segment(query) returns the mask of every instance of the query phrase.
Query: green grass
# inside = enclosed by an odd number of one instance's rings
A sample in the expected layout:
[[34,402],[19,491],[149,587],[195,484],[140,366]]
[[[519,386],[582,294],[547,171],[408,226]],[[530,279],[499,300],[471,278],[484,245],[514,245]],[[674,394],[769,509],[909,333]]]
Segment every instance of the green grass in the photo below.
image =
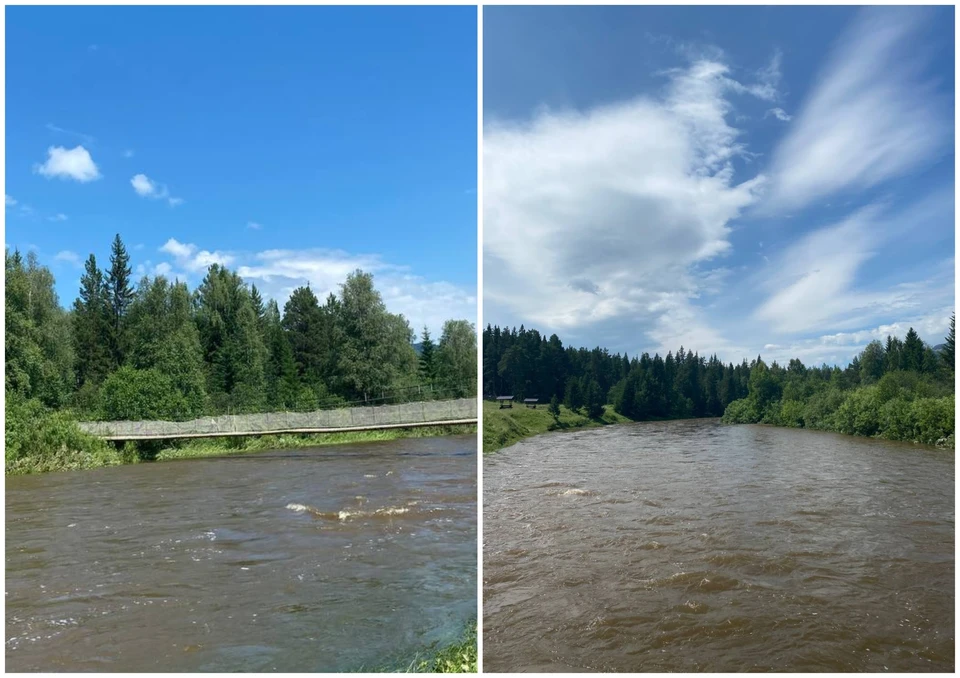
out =
[[435,426],[321,434],[287,434],[252,437],[230,437],[197,439],[178,441],[164,441],[163,446],[156,454],[156,461],[210,457],[257,452],[268,450],[288,449],[380,441],[388,441],[404,438],[418,438],[476,433],[476,425],[458,425],[456,426]]
[[561,405],[561,413],[557,422],[548,411],[548,404],[539,404],[536,409],[529,408],[520,403],[515,403],[512,408],[500,409],[499,404],[492,401],[483,401],[483,453],[490,453],[513,444],[521,439],[552,431],[587,428],[629,422],[631,420],[615,412],[611,406],[605,406],[603,415],[597,419],[591,419],[580,413],[572,411]]
[[468,625],[459,639],[452,643],[439,647],[433,646],[419,651],[411,658],[390,660],[376,668],[360,667],[359,672],[396,673],[476,673],[478,668],[477,624],[474,620]]

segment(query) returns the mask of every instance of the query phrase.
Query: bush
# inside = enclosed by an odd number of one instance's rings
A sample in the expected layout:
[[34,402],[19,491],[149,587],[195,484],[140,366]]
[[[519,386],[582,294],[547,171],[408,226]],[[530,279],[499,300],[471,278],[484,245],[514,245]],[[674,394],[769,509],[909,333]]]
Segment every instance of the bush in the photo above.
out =
[[780,408],[779,425],[789,427],[801,428],[804,427],[804,404],[797,400],[784,400]]
[[125,365],[113,373],[105,380],[100,389],[100,417],[106,420],[181,420],[189,417],[191,410],[182,394],[174,388],[171,379],[155,369],[139,370]]
[[932,445],[954,433],[955,417],[955,396],[950,396],[939,398],[924,398],[915,400],[912,404],[911,413],[913,419],[915,440],[919,442]]
[[6,472],[10,474],[20,474],[73,469],[81,469],[122,463],[121,455],[106,442],[82,432],[75,421],[64,411],[55,412],[48,410],[37,400],[25,400],[7,393],[5,427],[6,432],[5,463]]
[[722,417],[722,422],[729,424],[740,424],[757,423],[761,420],[761,416],[756,407],[755,403],[750,398],[738,399],[728,405]]
[[903,440],[910,441],[914,440],[914,429],[911,402],[903,397],[896,397],[885,402],[880,409],[880,436],[890,440]]

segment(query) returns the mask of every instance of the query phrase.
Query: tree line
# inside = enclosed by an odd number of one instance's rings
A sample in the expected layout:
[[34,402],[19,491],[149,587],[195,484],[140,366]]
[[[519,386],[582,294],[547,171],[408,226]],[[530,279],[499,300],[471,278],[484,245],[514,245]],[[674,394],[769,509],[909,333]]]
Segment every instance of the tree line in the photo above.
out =
[[414,333],[405,317],[388,311],[370,274],[357,269],[321,303],[308,284],[293,291],[283,309],[225,266],[214,264],[192,292],[184,282],[146,275],[134,286],[129,255],[119,234],[112,242],[109,266],[101,268],[92,253],[86,261],[78,295],[70,310],[60,307],[51,272],[32,253],[6,252],[6,292],[5,390],[8,398],[37,402],[49,409],[71,409],[79,418],[128,419],[185,419],[211,414],[317,409],[345,403],[414,400],[429,397],[468,397],[476,393],[476,333],[468,320],[448,320],[436,344],[425,327],[418,356]]
[[593,349],[565,347],[555,333],[548,338],[535,330],[502,328],[488,325],[483,333],[483,390],[485,396],[506,395],[562,402],[569,408],[597,418],[606,404],[633,420],[723,416],[727,422],[771,423],[934,443],[953,433],[954,322],[952,318],[949,334],[938,352],[923,342],[912,327],[903,340],[889,335],[884,343],[874,340],[844,368],[826,365],[806,367],[799,359],[791,359],[786,366],[765,363],[761,357],[737,364],[721,362],[715,354],[708,357],[681,348],[664,356],[644,354],[632,358],[598,347]]

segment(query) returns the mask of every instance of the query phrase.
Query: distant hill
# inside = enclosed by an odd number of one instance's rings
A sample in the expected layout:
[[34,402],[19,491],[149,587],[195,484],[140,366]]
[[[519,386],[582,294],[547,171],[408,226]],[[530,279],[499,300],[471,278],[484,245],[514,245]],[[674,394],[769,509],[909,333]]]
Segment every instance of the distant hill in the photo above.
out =
[[936,352],[941,352],[946,348],[946,344],[945,343],[941,343],[932,347],[932,350]]
[[417,355],[420,356],[422,353],[422,343],[415,343],[414,342],[413,347]]

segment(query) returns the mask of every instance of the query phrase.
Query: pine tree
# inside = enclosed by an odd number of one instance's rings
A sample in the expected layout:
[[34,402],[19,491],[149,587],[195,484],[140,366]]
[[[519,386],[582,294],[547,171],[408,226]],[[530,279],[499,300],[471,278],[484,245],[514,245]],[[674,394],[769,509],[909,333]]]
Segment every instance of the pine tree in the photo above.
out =
[[102,382],[115,366],[114,356],[111,351],[112,325],[112,315],[107,289],[102,272],[97,265],[95,257],[92,253],[86,261],[78,298],[74,303],[73,324],[74,351],[77,358],[76,366],[78,385],[82,386],[88,384],[95,386]]
[[419,361],[419,375],[421,380],[425,382],[429,382],[433,381],[435,374],[435,347],[430,335],[428,328],[424,325],[421,340],[421,347]]
[[123,363],[125,350],[124,321],[127,311],[134,295],[134,291],[130,283],[131,269],[129,262],[129,256],[119,234],[116,235],[112,244],[110,260],[111,266],[106,282],[106,289],[109,302],[112,335],[110,339],[110,348],[112,352],[115,366]]
[[911,370],[921,372],[923,368],[923,362],[924,346],[916,331],[911,327],[905,337],[903,344],[901,366],[902,369]]

